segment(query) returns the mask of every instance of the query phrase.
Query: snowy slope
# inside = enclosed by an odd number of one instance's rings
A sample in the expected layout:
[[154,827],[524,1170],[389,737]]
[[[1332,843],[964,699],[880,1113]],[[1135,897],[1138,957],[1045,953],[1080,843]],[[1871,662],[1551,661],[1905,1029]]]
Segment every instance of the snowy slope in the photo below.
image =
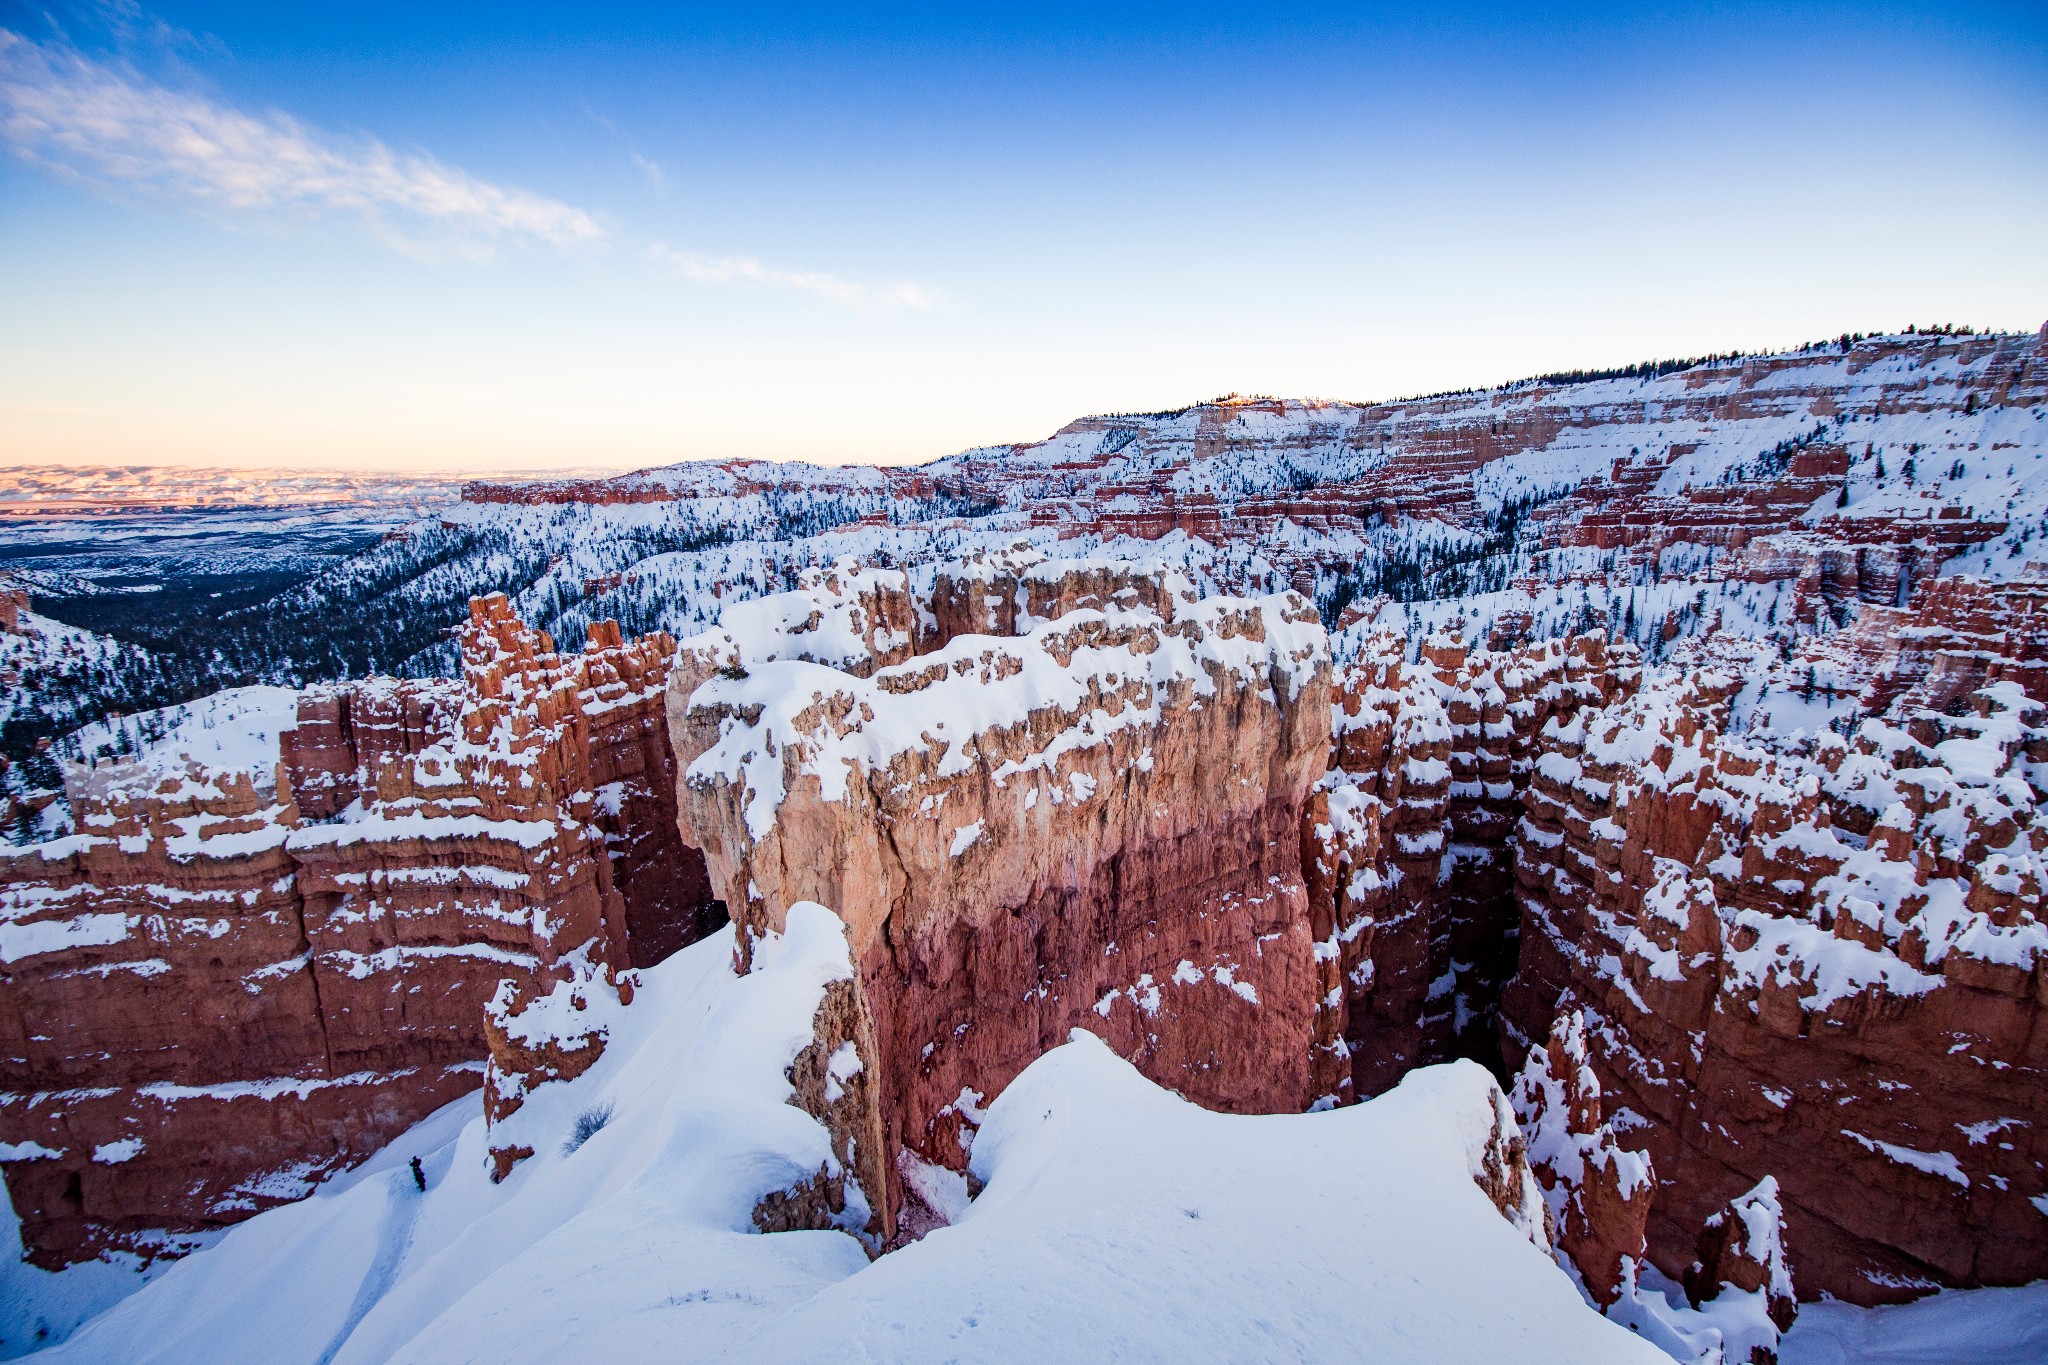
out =
[[2035,1365],[2048,1359],[2048,1282],[2022,1287],[1945,1292],[1910,1304],[1862,1310],[1838,1302],[1804,1306],[1791,1332],[1780,1342],[1780,1365]]
[[[753,1359],[1279,1359],[1657,1361],[1663,1357],[1584,1306],[1564,1273],[1502,1218],[1472,1180],[1469,1156],[1492,1120],[1489,1078],[1470,1064],[1422,1070],[1384,1098],[1349,1110],[1300,1116],[1230,1117],[1206,1113],[1154,1087],[1086,1034],[1034,1063],[988,1110],[974,1165],[987,1186],[953,1226],[871,1263],[854,1237],[834,1232],[754,1233],[748,1220],[755,1198],[829,1155],[822,1128],[789,1104],[781,1068],[801,1045],[826,978],[848,969],[836,919],[815,907],[799,912],[768,966],[734,979],[727,934],[691,947],[650,972],[595,1070],[531,1098],[533,1121],[568,1137],[578,1114],[612,1105],[611,1121],[574,1152],[548,1148],[496,1187],[486,1179],[482,1120],[451,1133],[446,1111],[320,1195],[242,1224],[38,1359],[56,1362],[296,1362]],[[421,1154],[429,1190],[415,1193],[405,1160]]]
[[46,675],[89,674],[93,669],[119,666],[127,649],[115,640],[31,612],[20,613],[20,633],[0,632],[0,674],[8,675],[8,685],[0,690],[0,727],[17,712],[46,704],[33,683],[24,681]]
[[280,734],[297,724],[298,691],[287,688],[257,685],[224,690],[192,702],[84,726],[74,734],[81,752],[88,756],[111,752],[124,734],[134,757],[130,760],[158,779],[181,776],[192,762],[213,770],[249,773],[263,783],[273,782],[280,753]]

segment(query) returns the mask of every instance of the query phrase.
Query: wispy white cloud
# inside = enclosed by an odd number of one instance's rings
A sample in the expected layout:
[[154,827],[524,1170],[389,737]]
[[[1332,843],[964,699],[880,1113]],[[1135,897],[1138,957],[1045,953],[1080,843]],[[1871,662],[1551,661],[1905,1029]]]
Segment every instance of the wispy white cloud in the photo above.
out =
[[655,190],[665,192],[668,185],[666,174],[658,162],[635,151],[628,154],[643,173]]
[[358,218],[394,245],[416,250],[442,245],[473,254],[497,240],[529,239],[562,247],[597,241],[606,234],[584,210],[523,190],[496,185],[422,154],[398,152],[373,137],[343,138],[313,130],[280,112],[252,115],[200,95],[169,89],[122,65],[103,63],[58,42],[42,43],[0,28],[0,136],[28,161],[92,182],[141,188],[219,211]]
[[[77,180],[156,193],[226,217],[344,218],[359,221],[387,243],[412,255],[483,255],[498,241],[529,240],[566,248],[601,241],[609,234],[588,212],[559,201],[487,181],[421,153],[400,153],[372,136],[345,137],[313,129],[281,111],[251,113],[146,76],[128,61],[94,58],[60,37],[42,42],[0,27],[0,139],[29,163]],[[929,309],[938,302],[937,291],[910,281],[863,282],[824,273],[772,267],[751,256],[703,254],[653,242],[642,251],[647,268],[667,278],[708,285],[747,285],[807,293],[844,306],[875,309]],[[667,189],[667,175],[656,161],[630,149],[631,158],[658,192]],[[104,0],[114,19],[140,24],[150,17],[130,0]],[[158,46],[196,39],[165,28]],[[616,134],[610,122],[591,109],[591,117]]]
[[147,52],[160,59],[175,59],[183,53],[227,54],[224,44],[211,34],[197,33],[176,26],[135,0],[58,0],[54,11],[45,11],[45,20],[59,37],[65,37],[64,11],[85,31],[101,33],[123,53]]
[[891,309],[931,309],[939,299],[934,289],[908,281],[873,283],[847,280],[827,273],[774,268],[748,256],[716,256],[682,250],[657,241],[647,249],[647,257],[656,266],[681,279],[704,284],[746,284],[802,291],[849,306]]
[[668,186],[667,175],[658,162],[640,152],[631,139],[614,121],[598,111],[586,100],[580,102],[583,112],[592,122],[603,129],[624,147],[629,158],[643,174],[656,192],[665,196]]

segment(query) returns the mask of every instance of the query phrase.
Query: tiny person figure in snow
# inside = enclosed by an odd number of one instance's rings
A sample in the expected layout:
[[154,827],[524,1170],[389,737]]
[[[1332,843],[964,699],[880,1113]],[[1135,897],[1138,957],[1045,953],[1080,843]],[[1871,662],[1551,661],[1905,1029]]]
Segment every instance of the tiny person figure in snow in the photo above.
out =
[[410,1165],[412,1175],[417,1188],[420,1192],[424,1193],[426,1189],[426,1183],[423,1171],[421,1159],[416,1155],[411,1158]]

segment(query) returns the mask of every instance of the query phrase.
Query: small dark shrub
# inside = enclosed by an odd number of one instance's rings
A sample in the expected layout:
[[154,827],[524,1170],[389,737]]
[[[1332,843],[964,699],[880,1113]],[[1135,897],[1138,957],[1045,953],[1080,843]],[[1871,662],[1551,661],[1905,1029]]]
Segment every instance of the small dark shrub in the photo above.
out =
[[563,1154],[567,1155],[576,1151],[592,1136],[606,1126],[613,1114],[612,1103],[605,1102],[585,1110],[577,1116],[570,1135],[563,1145]]

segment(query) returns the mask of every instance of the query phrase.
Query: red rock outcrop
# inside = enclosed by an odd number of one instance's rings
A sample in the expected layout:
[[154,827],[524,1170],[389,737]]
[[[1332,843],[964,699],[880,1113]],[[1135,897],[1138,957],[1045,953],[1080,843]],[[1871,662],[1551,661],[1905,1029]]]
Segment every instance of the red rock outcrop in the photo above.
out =
[[1797,1305],[1784,1245],[1784,1222],[1777,1181],[1768,1175],[1707,1220],[1697,1239],[1699,1258],[1686,1269],[1681,1286],[1662,1280],[1646,1259],[1647,1227],[1657,1185],[1649,1157],[1627,1146],[1615,1124],[1602,1118],[1603,1090],[1592,1066],[1581,1011],[1559,1015],[1543,1048],[1532,1049],[1512,1091],[1511,1103],[1527,1142],[1529,1167],[1545,1199],[1557,1260],[1574,1275],[1593,1304],[1679,1359],[1774,1365],[1779,1338],[1793,1323]]
[[313,1179],[375,1149],[412,1121],[480,1082],[480,1050],[390,1037],[365,1051],[359,1032],[331,1046],[320,987],[349,981],[317,966],[287,838],[296,821],[273,789],[259,795],[245,773],[159,794],[104,786],[105,806],[73,796],[89,831],[103,810],[107,829],[6,859],[6,970],[0,982],[0,1127],[8,1184],[32,1260],[55,1266],[116,1247],[149,1253],[182,1249],[185,1237],[307,1192]]
[[1601,1307],[1613,1306],[1633,1284],[1635,1269],[1644,1259],[1646,1228],[1654,1185],[1650,1160],[1623,1147],[1611,1123],[1603,1121],[1601,1089],[1589,1063],[1583,1020],[1576,1011],[1559,1017],[1544,1048],[1533,1050],[1510,1096],[1529,1145],[1529,1161],[1551,1211],[1557,1249],[1577,1271],[1588,1294]]
[[1403,638],[1385,632],[1368,638],[1359,660],[1338,670],[1331,771],[1309,812],[1303,833],[1326,992],[1337,991],[1347,1076],[1338,1074],[1325,1092],[1338,1101],[1380,1093],[1416,1065],[1462,1055],[1493,1059],[1492,1019],[1516,960],[1516,910],[1511,891],[1514,845],[1521,802],[1547,725],[1632,687],[1639,670],[1632,648],[1612,649],[1599,634],[1499,651],[1469,651],[1449,635],[1428,640],[1409,663]]
[[524,1088],[572,1071],[597,1052],[558,1027],[543,1048],[539,1021],[609,988],[615,968],[664,955],[719,920],[698,855],[678,835],[664,695],[674,646],[664,635],[625,643],[610,624],[592,627],[587,650],[560,655],[495,597],[473,603],[459,683],[363,682],[308,689],[266,758],[210,766],[181,757],[180,734],[138,762],[73,771],[71,800],[82,834],[0,860],[0,1157],[32,1258],[53,1266],[115,1248],[175,1253],[193,1236],[304,1192],[490,1076],[499,1115]]
[[322,684],[305,689],[299,701],[296,727],[280,734],[280,757],[289,772],[292,795],[302,817],[317,821],[332,820],[354,803],[375,795],[377,776],[387,761],[404,761],[452,733],[462,698],[461,684],[448,680],[373,679],[355,682]]
[[[1777,1180],[1766,1176],[1755,1188],[1739,1196],[1708,1220],[1699,1240],[1699,1258],[1687,1272],[1686,1285],[1694,1306],[1704,1306],[1733,1297],[1751,1296],[1760,1300],[1764,1316],[1780,1332],[1791,1329],[1797,1308],[1790,1271],[1783,1245],[1783,1217]],[[1747,1358],[1756,1365],[1773,1365],[1776,1350],[1752,1346]],[[1730,1351],[1729,1360],[1741,1360],[1743,1356]]]
[[1658,1177],[1647,1255],[1674,1278],[1692,1261],[1697,1229],[1727,1201],[1772,1174],[1782,1190],[1789,1257],[1801,1290],[1867,1303],[1901,1299],[1940,1285],[2012,1284],[2048,1275],[2048,1239],[2035,1197],[2048,1185],[2048,1111],[2042,1105],[2048,933],[2040,914],[2047,833],[2035,819],[2045,792],[2035,754],[2048,753],[2043,706],[2009,677],[1929,709],[1908,691],[1885,718],[1865,718],[1846,741],[1826,731],[1788,750],[1731,731],[1740,677],[1704,650],[1690,669],[1557,728],[1529,789],[1516,875],[1523,917],[1520,966],[1503,1002],[1504,1043],[1513,1058],[1542,1037],[1555,1010],[1581,1009],[1607,1103],[1627,1143],[1650,1154]]
[[[1309,1104],[1318,989],[1300,860],[1302,803],[1327,762],[1329,681],[1326,635],[1299,599],[1189,601],[1151,576],[1153,606],[1076,607],[1013,638],[964,634],[865,675],[786,657],[749,641],[748,618],[808,619],[774,598],[728,613],[728,636],[684,647],[727,662],[721,675],[679,667],[670,705],[682,771],[681,804],[741,929],[740,957],[799,900],[827,904],[845,921],[860,977],[848,1037],[871,1030],[876,1054],[858,1059],[876,1081],[855,1164],[886,1239],[902,1204],[894,1152],[962,1168],[978,1111],[1028,1063],[1078,1027],[1096,1032],[1153,1078],[1211,1107],[1241,1111],[1298,1110]],[[1149,590],[1103,580],[1033,597],[1027,568],[1003,576],[965,565],[938,600],[998,599],[1037,609]],[[989,619],[970,604],[957,612],[962,623]]]

